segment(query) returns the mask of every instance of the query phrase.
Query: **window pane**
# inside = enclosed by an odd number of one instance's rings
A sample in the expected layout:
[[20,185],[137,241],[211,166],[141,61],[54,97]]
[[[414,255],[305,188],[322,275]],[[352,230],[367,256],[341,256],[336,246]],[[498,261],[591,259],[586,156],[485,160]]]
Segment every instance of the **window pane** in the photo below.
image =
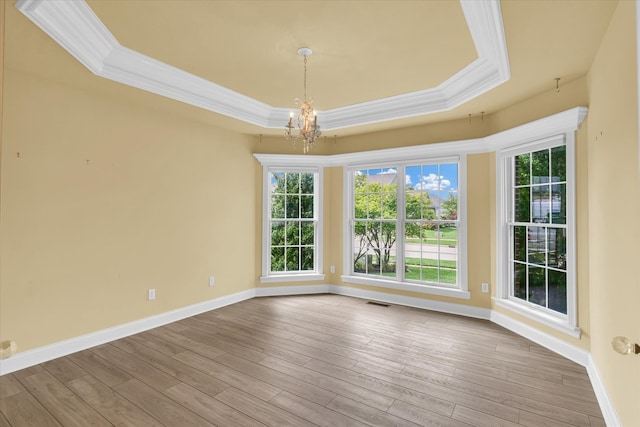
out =
[[513,278],[513,295],[518,298],[522,299],[526,299],[527,291],[526,287],[527,277],[526,271],[527,269],[525,264],[518,263],[514,263]]
[[532,198],[531,202],[532,216],[532,222],[541,223],[548,223],[550,219],[551,205],[549,195],[549,185],[537,185],[532,187]]
[[361,193],[359,194],[355,194],[354,199],[354,218],[360,219],[364,219],[368,217],[368,195]]
[[[355,235],[354,241],[353,252],[354,250],[353,258],[354,268],[354,272],[359,273],[366,273],[367,249],[368,249],[367,242],[365,237],[366,223],[356,223],[354,237]],[[362,229],[362,232],[358,231]]]
[[547,249],[546,232],[545,227],[528,227],[528,263],[537,264],[542,266],[546,265],[546,253]]
[[313,270],[314,262],[314,251],[313,247],[304,247],[301,249],[302,257],[301,270],[305,271],[312,270]]
[[314,196],[310,195],[302,195],[301,198],[301,218],[314,218]]
[[555,224],[566,224],[566,184],[553,184],[552,187],[551,201],[552,205],[552,222]]
[[524,187],[515,189],[514,214],[514,221],[519,222],[530,222],[530,187]]
[[314,174],[312,173],[301,173],[300,175],[300,179],[301,183],[300,192],[303,194],[309,194],[313,195],[314,193]]
[[298,194],[300,191],[300,174],[298,173],[286,173],[286,192],[289,194]]
[[383,196],[383,218],[388,219],[393,219],[397,218],[397,197],[395,193],[385,193]]
[[551,172],[552,182],[562,182],[566,181],[566,148],[563,144],[563,146],[555,147],[551,149]]
[[549,270],[549,308],[564,314],[567,314],[567,303],[566,280],[566,273],[553,270]]
[[405,213],[407,219],[418,219],[422,218],[422,205],[421,192],[413,190],[407,190],[405,196]]
[[553,267],[559,269],[566,270],[566,229],[561,229],[551,228],[548,230],[549,238],[548,236],[549,252],[548,263],[550,267]]
[[546,307],[546,270],[545,268],[529,266],[529,289],[528,298],[529,302]]
[[314,235],[315,227],[313,222],[301,222],[301,238],[300,245],[314,245]]
[[367,191],[367,178],[366,171],[355,171],[354,174],[354,192],[357,193],[363,193]]
[[286,254],[286,271],[296,271],[300,269],[299,261],[300,255],[300,248],[296,247],[287,247],[285,252]]
[[516,226],[513,230],[514,241],[513,244],[513,251],[514,259],[516,260],[526,262],[526,250],[527,236],[526,227],[522,226]]
[[273,222],[271,232],[271,246],[284,246],[285,242],[284,234],[285,224],[284,222]]
[[542,150],[532,153],[532,175],[531,180],[533,184],[549,183],[549,149]]
[[299,212],[300,196],[296,195],[286,195],[286,218],[299,218],[300,213]]
[[443,199],[441,199],[440,214],[440,218],[444,220],[457,220],[458,201],[457,194],[453,192],[446,194],[446,198],[443,193]]
[[285,247],[272,247],[271,252],[271,271],[284,271],[284,257]]
[[530,185],[530,154],[528,153],[515,157],[515,186]]
[[285,195],[272,195],[271,217],[275,219],[285,218]]
[[275,173],[270,173],[270,180],[272,188],[272,193],[274,194],[278,193],[283,194],[285,191],[285,174],[282,172]]
[[367,200],[368,218],[373,219],[378,219],[382,218],[382,193],[370,193]]
[[300,229],[300,223],[296,221],[291,221],[286,223],[286,245],[290,246],[291,245],[298,245],[300,241],[299,237]]

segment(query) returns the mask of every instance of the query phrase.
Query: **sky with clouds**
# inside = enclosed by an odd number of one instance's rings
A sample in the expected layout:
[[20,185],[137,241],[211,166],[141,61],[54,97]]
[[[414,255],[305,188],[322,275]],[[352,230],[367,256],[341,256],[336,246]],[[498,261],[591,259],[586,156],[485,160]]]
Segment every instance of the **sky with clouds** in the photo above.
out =
[[[405,186],[411,186],[417,190],[422,190],[431,193],[443,192],[448,193],[456,193],[458,189],[458,166],[455,162],[451,164],[407,166],[405,169]],[[369,170],[368,173],[372,175],[379,174],[393,174],[397,173],[397,169],[393,168],[381,169]],[[367,173],[365,170],[360,173]]]

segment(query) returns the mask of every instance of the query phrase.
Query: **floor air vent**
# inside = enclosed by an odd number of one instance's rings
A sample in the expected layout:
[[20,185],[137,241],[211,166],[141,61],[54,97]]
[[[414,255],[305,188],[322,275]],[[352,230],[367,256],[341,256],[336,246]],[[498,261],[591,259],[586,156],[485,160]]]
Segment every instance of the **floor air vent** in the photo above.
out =
[[373,301],[368,301],[367,304],[369,304],[384,307],[389,307],[389,304],[382,303]]

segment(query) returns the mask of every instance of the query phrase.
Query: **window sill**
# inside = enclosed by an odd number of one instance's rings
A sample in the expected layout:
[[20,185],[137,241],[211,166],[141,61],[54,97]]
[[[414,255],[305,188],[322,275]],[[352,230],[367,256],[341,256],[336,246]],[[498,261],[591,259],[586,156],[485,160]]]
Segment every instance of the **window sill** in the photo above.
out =
[[494,298],[496,305],[540,323],[573,337],[579,339],[581,335],[581,330],[579,327],[570,325],[566,320],[556,317],[552,315],[520,303],[508,299]]
[[296,274],[288,274],[278,275],[260,276],[260,283],[271,283],[294,282],[314,281],[325,280],[325,274],[314,273],[300,273]]
[[469,300],[471,295],[469,291],[463,290],[456,288],[448,288],[424,284],[425,285],[405,282],[401,282],[392,280],[378,279],[367,277],[348,275],[343,275],[341,278],[343,282],[364,285],[373,286],[395,290],[401,290],[420,293],[437,295]]

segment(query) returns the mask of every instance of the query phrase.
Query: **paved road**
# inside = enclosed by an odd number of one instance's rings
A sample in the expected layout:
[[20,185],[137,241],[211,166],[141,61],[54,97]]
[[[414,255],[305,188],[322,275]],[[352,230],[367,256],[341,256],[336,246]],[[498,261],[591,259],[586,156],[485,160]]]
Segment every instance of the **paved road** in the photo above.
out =
[[[440,253],[438,254],[438,246],[430,244],[409,243],[405,245],[405,258],[419,258],[422,252],[422,258],[434,259],[438,259],[438,255],[440,260],[449,260],[456,261],[458,252],[457,247],[440,246]],[[396,256],[395,244],[391,249],[391,255]],[[358,242],[356,242],[354,247],[358,247]]]

